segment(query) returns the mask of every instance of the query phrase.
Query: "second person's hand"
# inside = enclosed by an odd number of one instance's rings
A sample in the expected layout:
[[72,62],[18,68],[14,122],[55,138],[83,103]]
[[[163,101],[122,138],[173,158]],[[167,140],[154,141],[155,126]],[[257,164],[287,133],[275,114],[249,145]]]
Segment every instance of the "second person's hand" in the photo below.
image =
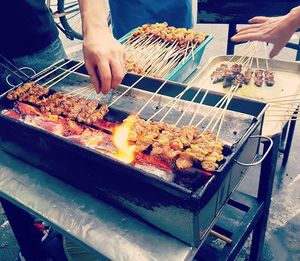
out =
[[286,15],[278,17],[255,17],[249,20],[251,25],[244,27],[240,28],[237,32],[237,34],[232,37],[232,41],[240,42],[245,41],[260,41],[274,44],[270,54],[270,59],[277,55],[290,39],[293,34],[299,26],[300,16],[300,12],[299,8],[295,8]]

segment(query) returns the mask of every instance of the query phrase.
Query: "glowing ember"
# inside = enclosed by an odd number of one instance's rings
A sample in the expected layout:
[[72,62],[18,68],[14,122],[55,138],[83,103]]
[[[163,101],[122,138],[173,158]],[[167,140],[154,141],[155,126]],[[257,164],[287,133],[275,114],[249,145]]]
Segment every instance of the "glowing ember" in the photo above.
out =
[[135,145],[130,145],[128,140],[129,138],[130,130],[134,122],[133,120],[127,120],[124,122],[119,126],[115,128],[113,136],[113,142],[117,149],[117,153],[113,156],[116,158],[128,164],[129,164],[134,161],[135,157],[134,153],[135,151]]

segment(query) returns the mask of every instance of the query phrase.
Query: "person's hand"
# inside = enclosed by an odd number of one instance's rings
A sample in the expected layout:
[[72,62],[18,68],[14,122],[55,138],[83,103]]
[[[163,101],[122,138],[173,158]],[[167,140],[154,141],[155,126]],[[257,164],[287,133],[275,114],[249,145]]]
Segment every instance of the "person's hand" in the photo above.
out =
[[90,76],[92,82],[95,87],[97,93],[101,92],[105,94],[112,88],[117,88],[126,73],[125,68],[125,51],[123,47],[112,35],[106,28],[102,30],[90,30],[85,36],[83,43],[83,51],[85,63],[86,68]]
[[237,34],[230,39],[235,42],[250,41],[261,41],[274,44],[270,54],[270,59],[277,55],[290,39],[293,34],[299,26],[299,11],[294,11],[292,10],[288,15],[273,18],[267,17],[255,17],[249,20],[249,23],[252,23],[252,25],[240,28],[237,32]]

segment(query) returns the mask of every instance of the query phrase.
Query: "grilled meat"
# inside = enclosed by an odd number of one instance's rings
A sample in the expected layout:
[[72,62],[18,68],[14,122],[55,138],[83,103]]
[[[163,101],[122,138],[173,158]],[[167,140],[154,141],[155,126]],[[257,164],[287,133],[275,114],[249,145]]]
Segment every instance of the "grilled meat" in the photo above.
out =
[[228,65],[226,64],[221,64],[220,66],[216,68],[216,70],[212,73],[211,78],[212,83],[215,83],[223,81],[226,75],[226,70],[228,69]]
[[98,101],[90,101],[58,92],[46,98],[44,97],[49,93],[49,89],[42,86],[33,82],[30,82],[23,85],[12,91],[7,94],[7,98],[10,100],[15,100],[29,102],[39,107],[42,113],[51,114],[62,116],[75,120],[79,122],[85,123],[90,125],[103,119],[108,112],[108,107],[104,105],[97,109],[98,105]]
[[257,87],[261,87],[263,83],[264,77],[264,71],[260,69],[256,69],[258,70],[255,70],[255,77],[254,82]]
[[244,75],[244,79],[243,83],[247,85],[249,84],[247,83],[249,83],[251,79],[253,74],[253,70],[250,68],[249,68],[245,71]]
[[267,86],[273,86],[274,84],[274,74],[273,72],[269,70],[265,70],[264,74],[265,78],[265,82]]
[[[202,32],[197,32],[191,29],[180,28],[176,28],[172,26],[168,26],[166,22],[162,23],[150,24],[145,24],[135,30],[129,40],[133,42],[141,37],[146,35],[154,41],[158,39],[162,42],[168,42],[172,45],[176,40],[178,49],[181,48],[186,48],[188,45],[193,44],[195,45],[194,48],[196,47],[204,41],[206,37],[206,34]],[[149,38],[145,38],[146,41]]]
[[243,74],[241,73],[237,73],[239,74],[236,74],[235,78],[232,83],[233,86],[239,86],[237,87],[241,88],[243,83],[244,83],[245,78]]
[[10,100],[14,100],[25,101],[30,102],[35,104],[38,100],[39,98],[44,96],[48,94],[49,90],[48,88],[44,88],[44,87],[34,82],[28,82],[30,83],[26,83],[14,90],[9,92],[6,97]]

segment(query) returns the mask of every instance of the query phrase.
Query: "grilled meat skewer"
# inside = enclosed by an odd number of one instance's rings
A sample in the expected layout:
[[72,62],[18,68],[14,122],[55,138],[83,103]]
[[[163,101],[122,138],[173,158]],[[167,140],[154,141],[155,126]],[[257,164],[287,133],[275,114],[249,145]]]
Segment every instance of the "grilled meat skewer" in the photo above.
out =
[[273,86],[274,84],[274,74],[273,72],[269,70],[265,70],[264,74],[265,82],[267,86]]
[[199,162],[206,171],[214,171],[218,166],[217,162],[223,159],[222,151],[223,149],[223,144],[219,141],[217,141],[215,135],[209,132],[201,133],[197,127],[191,126],[176,127],[172,125],[163,123],[145,121],[136,116],[132,115],[127,118],[123,121],[129,121],[132,123],[128,141],[136,145],[136,152],[142,152],[150,149],[150,154],[155,157],[169,164],[175,163],[178,169],[185,169],[191,167],[195,162]]
[[7,95],[7,98],[10,100],[14,100],[25,101],[33,103],[37,102],[38,99],[48,94],[49,90],[48,88],[44,88],[44,87],[34,82],[28,82],[30,83],[26,83],[19,87],[14,90],[10,91]]
[[264,73],[263,70],[259,69],[255,70],[255,77],[254,82],[257,87],[261,87],[263,83],[264,76],[263,73]]

